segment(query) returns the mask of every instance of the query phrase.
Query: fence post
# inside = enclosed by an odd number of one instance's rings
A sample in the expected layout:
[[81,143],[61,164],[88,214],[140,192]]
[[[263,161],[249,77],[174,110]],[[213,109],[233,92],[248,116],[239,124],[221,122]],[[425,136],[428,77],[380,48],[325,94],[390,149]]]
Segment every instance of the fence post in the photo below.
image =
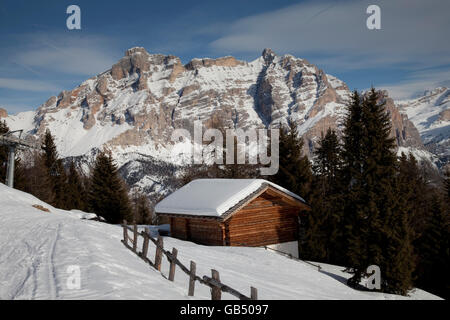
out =
[[[212,300],[221,300],[221,288],[213,285],[211,289],[211,296]],[[211,270],[212,274],[212,279],[220,283],[220,279],[219,272],[213,269]]]
[[125,245],[128,245],[128,240],[127,225],[127,221],[125,220],[123,220],[123,240]]
[[170,258],[169,278],[167,278],[171,281],[175,281],[174,280],[176,265],[177,254],[177,250],[178,249],[174,248],[172,250],[171,260]]
[[138,225],[134,224],[133,229],[133,251],[136,252],[137,250],[137,240],[138,236],[137,231],[137,226]]
[[144,258],[144,260],[147,256],[149,240],[149,236],[148,229],[145,229],[144,233],[143,234],[144,239],[143,244],[143,248],[141,254],[142,258]]
[[258,300],[257,291],[257,289],[253,287],[251,287],[251,300]]
[[159,235],[157,239],[156,247],[157,245],[155,256],[155,269],[158,269],[156,270],[161,271],[161,265],[163,249],[163,240],[161,236]]
[[188,296],[194,296],[195,284],[196,268],[196,264],[194,261],[190,261],[190,274],[189,283]]

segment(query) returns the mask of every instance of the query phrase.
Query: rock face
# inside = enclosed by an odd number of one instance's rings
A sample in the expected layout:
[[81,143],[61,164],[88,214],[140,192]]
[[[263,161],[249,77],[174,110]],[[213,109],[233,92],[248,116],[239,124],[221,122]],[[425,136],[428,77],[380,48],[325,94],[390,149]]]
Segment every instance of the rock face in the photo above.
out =
[[[192,130],[195,120],[200,120],[206,126],[218,123],[227,128],[276,128],[290,121],[297,123],[299,132],[305,139],[305,152],[310,155],[322,133],[330,127],[340,131],[340,122],[351,93],[344,82],[326,73],[307,61],[290,55],[277,56],[271,49],[265,49],[259,58],[251,62],[239,61],[232,57],[213,59],[194,59],[183,66],[179,58],[171,55],[151,54],[141,47],[128,49],[125,54],[110,70],[89,79],[71,91],[64,91],[56,97],[50,97],[35,113],[32,134],[42,134],[48,127],[55,136],[60,154],[66,157],[91,157],[94,149],[104,146],[114,149],[119,165],[125,165],[130,158],[138,159],[144,155],[168,163],[177,163],[179,157],[175,156],[170,138],[174,130],[180,128]],[[399,113],[393,101],[385,93],[384,98],[391,114],[393,127],[392,135],[396,137],[398,146],[423,148],[418,132],[404,114]]]

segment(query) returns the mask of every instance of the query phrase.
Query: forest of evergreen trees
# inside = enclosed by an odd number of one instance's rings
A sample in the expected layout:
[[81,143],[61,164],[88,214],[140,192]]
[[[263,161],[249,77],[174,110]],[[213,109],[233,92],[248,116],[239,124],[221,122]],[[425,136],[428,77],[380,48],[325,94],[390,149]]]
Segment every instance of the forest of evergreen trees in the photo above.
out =
[[[432,292],[445,298],[449,298],[450,240],[449,206],[450,202],[450,175],[443,179],[442,184],[433,184],[428,181],[416,159],[411,155],[396,156],[394,139],[390,138],[391,125],[387,112],[379,101],[378,92],[373,89],[364,96],[354,91],[343,126],[342,138],[330,129],[323,135],[314,154],[313,165],[302,152],[303,140],[298,134],[295,124],[291,123],[280,131],[280,162],[278,174],[266,178],[302,196],[311,206],[311,211],[301,213],[300,258],[343,266],[353,275],[348,284],[357,288],[369,265],[380,266],[382,282],[381,291],[404,295],[415,286]],[[152,213],[147,198],[140,193],[129,197],[127,187],[118,174],[118,169],[109,152],[99,152],[89,176],[85,176],[72,162],[64,164],[58,155],[52,135],[48,130],[42,140],[41,152],[35,152],[31,165],[22,164],[20,159],[16,159],[15,187],[31,194],[56,207],[64,209],[79,209],[97,214],[110,223],[119,223],[123,219],[140,223],[152,223]],[[180,186],[196,178],[260,178],[257,165],[237,165],[215,166],[198,165],[188,168],[180,181]],[[7,152],[0,146],[0,182],[4,182]],[[9,131],[5,123],[0,123],[0,133]]]
[[413,155],[396,157],[394,140],[390,136],[390,120],[384,107],[379,101],[377,92],[373,89],[366,96],[354,91],[344,123],[344,132],[341,140],[331,128],[322,137],[315,152],[313,166],[299,151],[303,146],[303,140],[298,137],[294,124],[284,129],[280,141],[280,170],[271,180],[303,196],[311,206],[312,211],[302,213],[300,255],[303,259],[345,266],[353,275],[348,284],[357,288],[369,265],[380,266],[382,280],[381,291],[404,295],[415,286],[429,291],[446,298],[450,297],[450,278],[448,272],[450,268],[450,177],[448,173],[441,186],[429,183]]

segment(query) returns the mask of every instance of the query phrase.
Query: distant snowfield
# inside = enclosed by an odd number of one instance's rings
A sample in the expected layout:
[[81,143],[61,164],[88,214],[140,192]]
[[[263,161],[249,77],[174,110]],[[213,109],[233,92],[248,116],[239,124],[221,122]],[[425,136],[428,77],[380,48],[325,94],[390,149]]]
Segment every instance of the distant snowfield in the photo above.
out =
[[[163,276],[141,260],[121,243],[122,231],[120,226],[79,219],[84,214],[56,209],[28,194],[0,185],[0,299],[193,299],[187,296],[188,276],[178,269],[173,283],[165,279],[168,273],[168,262],[163,258],[162,271]],[[357,291],[346,286],[343,282],[349,276],[342,272],[342,267],[323,265],[322,272],[305,263],[289,259],[276,253],[267,251],[261,248],[207,247],[171,238],[164,237],[165,249],[178,248],[178,258],[188,267],[190,259],[197,262],[197,275],[210,275],[212,267],[219,271],[222,282],[248,295],[252,286],[257,287],[259,299],[438,299],[438,297],[418,289],[412,291],[409,297]],[[71,266],[79,266],[81,274],[81,289],[72,289],[67,286]],[[194,299],[210,299],[209,288],[197,283]],[[50,213],[32,207],[36,204],[48,208]],[[154,246],[150,244],[149,257],[153,260]],[[230,295],[223,293],[223,299],[234,299]]]

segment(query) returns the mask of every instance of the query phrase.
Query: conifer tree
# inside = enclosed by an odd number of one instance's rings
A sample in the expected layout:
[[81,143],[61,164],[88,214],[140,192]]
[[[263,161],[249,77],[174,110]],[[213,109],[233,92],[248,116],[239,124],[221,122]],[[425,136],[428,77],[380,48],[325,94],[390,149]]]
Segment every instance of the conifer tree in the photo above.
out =
[[427,227],[416,242],[416,248],[419,257],[416,275],[419,276],[415,284],[419,287],[432,292],[446,299],[450,299],[450,275],[448,271],[450,268],[450,213],[448,203],[445,199],[447,195],[442,195],[437,192],[433,192],[430,203],[430,215],[427,221]]
[[394,139],[390,138],[390,119],[377,92],[373,89],[360,101],[358,94],[354,93],[353,98],[346,121],[346,128],[344,134],[344,155],[346,179],[349,187],[345,214],[346,218],[346,239],[348,239],[348,257],[350,269],[355,274],[349,281],[350,285],[357,286],[368,266],[374,264],[380,267],[382,274],[382,291],[405,294],[411,286],[413,269],[412,232],[408,210],[402,207],[397,198],[396,169],[396,156],[394,150]]
[[307,229],[303,243],[300,246],[302,257],[309,259],[331,263],[339,264],[343,262],[342,256],[346,255],[343,247],[342,218],[342,210],[341,183],[340,179],[342,167],[341,154],[341,147],[335,132],[329,128],[326,134],[319,142],[319,145],[315,152],[315,164],[313,167],[314,174],[313,185],[310,202],[312,210],[306,214],[307,222]]
[[56,207],[63,209],[67,209],[66,202],[67,204],[66,175],[62,161],[59,157],[56,146],[54,142],[54,139],[49,129],[47,129],[44,136],[41,148],[44,152],[42,156],[43,158],[43,162],[47,169],[47,171],[50,177],[51,185],[53,190],[54,198],[51,204]]
[[151,208],[150,207],[149,202],[146,196],[138,192],[136,192],[133,196],[133,209],[134,219],[135,223],[140,224],[152,224],[153,217],[153,213]]
[[43,156],[37,152],[33,152],[33,163],[30,167],[24,168],[24,174],[27,178],[22,190],[28,193],[32,194],[41,200],[47,203],[53,203],[54,199],[54,193],[51,178],[46,165],[45,165]]
[[367,254],[364,240],[368,227],[366,221],[364,212],[365,204],[362,196],[364,189],[363,174],[363,165],[364,161],[363,148],[363,138],[365,134],[365,129],[363,119],[363,108],[360,94],[354,90],[348,108],[348,112],[344,121],[342,158],[343,162],[342,179],[344,186],[342,196],[345,199],[343,229],[344,237],[346,241],[345,245],[349,248],[345,256],[345,265],[350,266],[350,271],[354,272],[354,276],[348,283],[352,285],[357,285],[362,277],[364,268],[367,267]]
[[90,210],[104,218],[107,222],[116,224],[121,223],[123,219],[130,221],[132,220],[132,212],[129,199],[125,185],[118,173],[118,169],[113,160],[111,154],[103,152],[100,152],[97,156],[91,177],[88,198]]
[[296,125],[290,120],[287,128],[280,128],[279,147],[279,169],[277,173],[270,178],[273,182],[301,196],[308,201],[311,189],[312,176],[311,165],[307,156],[302,154],[303,143],[304,145],[303,139],[299,137]]
[[[5,146],[0,145],[0,181],[1,183],[5,183],[6,174],[7,170],[8,152],[8,148]],[[9,131],[9,127],[7,125],[5,121],[0,121],[0,134],[3,134],[8,132]]]
[[66,192],[67,190],[66,205],[67,209],[69,210],[73,209],[86,210],[86,203],[85,199],[86,195],[84,186],[81,179],[79,172],[77,170],[73,161],[71,161],[67,177],[67,181]]

